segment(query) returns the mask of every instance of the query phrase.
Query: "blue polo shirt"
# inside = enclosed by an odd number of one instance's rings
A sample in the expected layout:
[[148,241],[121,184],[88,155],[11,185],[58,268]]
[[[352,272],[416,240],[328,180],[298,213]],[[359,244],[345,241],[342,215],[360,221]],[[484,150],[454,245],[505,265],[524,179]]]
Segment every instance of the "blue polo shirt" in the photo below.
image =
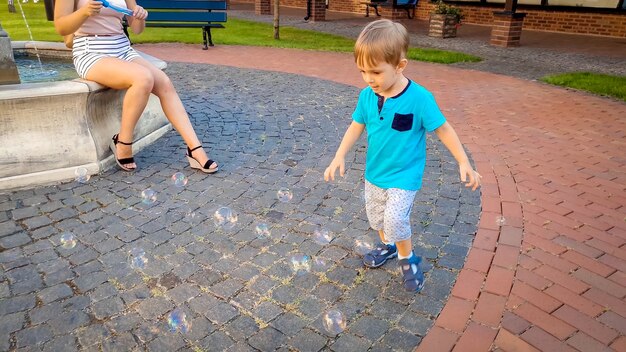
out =
[[354,121],[366,126],[368,146],[366,157],[365,179],[376,186],[384,189],[393,188],[398,188],[406,190],[420,190],[426,159],[426,131],[431,132],[447,122],[435,101],[433,95],[423,87],[410,80],[404,90],[396,96],[385,99],[377,94],[369,87],[362,90],[352,117]]

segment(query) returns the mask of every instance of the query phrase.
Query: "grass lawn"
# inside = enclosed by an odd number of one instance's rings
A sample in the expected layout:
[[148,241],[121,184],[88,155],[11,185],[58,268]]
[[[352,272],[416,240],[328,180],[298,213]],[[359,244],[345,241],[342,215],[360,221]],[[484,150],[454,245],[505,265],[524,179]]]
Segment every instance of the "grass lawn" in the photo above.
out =
[[[213,41],[218,45],[239,45],[260,46],[343,52],[353,52],[354,40],[344,37],[284,26],[280,28],[280,40],[273,40],[273,26],[269,24],[229,18],[224,29],[218,29],[212,30]],[[61,41],[61,37],[56,33],[52,22],[46,20],[43,2],[22,4],[15,0],[16,13],[9,13],[6,3],[0,4],[0,19],[2,26],[12,40],[30,40],[30,36],[20,12],[20,4],[23,9],[31,30],[33,39],[40,41]],[[147,28],[141,35],[131,35],[131,39],[135,43],[177,42],[198,44],[202,42],[201,28]],[[482,60],[477,57],[461,53],[430,49],[410,48],[408,55],[410,59],[414,60],[449,64],[457,62],[476,62]]]
[[626,77],[622,76],[615,76],[585,72],[580,72],[578,73],[569,73],[547,76],[542,78],[541,81],[560,86],[578,89],[600,95],[609,96],[622,100],[626,102]]

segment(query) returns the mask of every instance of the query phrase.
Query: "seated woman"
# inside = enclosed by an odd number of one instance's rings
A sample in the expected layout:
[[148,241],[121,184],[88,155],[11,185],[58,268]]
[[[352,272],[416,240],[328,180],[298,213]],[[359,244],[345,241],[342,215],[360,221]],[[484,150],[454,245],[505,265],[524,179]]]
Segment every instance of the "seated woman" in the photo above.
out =
[[96,82],[108,87],[127,90],[123,103],[120,132],[112,137],[111,148],[118,165],[125,171],[133,171],[137,167],[132,156],[133,131],[148,101],[151,92],[159,98],[164,113],[173,126],[181,135],[187,146],[187,156],[191,167],[207,173],[215,173],[218,169],[217,163],[210,159],[202,147],[181,101],[171,81],[165,73],[138,55],[123,32],[122,19],[125,14],[111,9],[114,7],[132,10],[132,16],[126,16],[132,32],[138,34],[144,30],[147,11],[136,4],[136,0],[108,0],[109,7],[103,7],[102,2],[94,0],[55,0],[54,22],[56,30],[62,36],[73,35],[73,62],[80,77]]

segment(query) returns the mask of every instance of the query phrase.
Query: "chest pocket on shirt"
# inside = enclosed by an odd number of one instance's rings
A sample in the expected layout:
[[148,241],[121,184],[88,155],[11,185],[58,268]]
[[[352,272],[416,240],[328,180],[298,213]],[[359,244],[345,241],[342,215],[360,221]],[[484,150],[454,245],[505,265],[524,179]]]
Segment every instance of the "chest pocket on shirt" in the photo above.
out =
[[395,113],[392,124],[392,129],[396,130],[401,132],[410,130],[412,129],[413,121],[413,114],[403,114]]

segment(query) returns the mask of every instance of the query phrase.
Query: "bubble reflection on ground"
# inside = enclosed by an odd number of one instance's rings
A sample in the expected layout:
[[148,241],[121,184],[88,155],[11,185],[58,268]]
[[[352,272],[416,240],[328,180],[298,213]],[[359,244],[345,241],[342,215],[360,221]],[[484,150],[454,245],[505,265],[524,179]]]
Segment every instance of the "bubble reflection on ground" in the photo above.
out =
[[293,196],[293,194],[291,190],[287,188],[280,188],[277,192],[277,197],[280,202],[286,203],[292,200]]
[[334,335],[339,334],[345,330],[347,325],[346,319],[344,315],[341,311],[337,310],[330,310],[325,312],[322,318],[324,328],[329,334]]
[[142,191],[141,194],[142,203],[145,205],[151,205],[155,203],[157,199],[157,193],[153,190],[149,188]]
[[82,167],[80,167],[75,170],[75,178],[76,182],[83,184],[88,182],[91,176],[86,168]]
[[67,249],[71,249],[75,247],[77,243],[76,239],[72,233],[66,232],[67,233],[63,233],[60,237],[60,243],[63,248]]

